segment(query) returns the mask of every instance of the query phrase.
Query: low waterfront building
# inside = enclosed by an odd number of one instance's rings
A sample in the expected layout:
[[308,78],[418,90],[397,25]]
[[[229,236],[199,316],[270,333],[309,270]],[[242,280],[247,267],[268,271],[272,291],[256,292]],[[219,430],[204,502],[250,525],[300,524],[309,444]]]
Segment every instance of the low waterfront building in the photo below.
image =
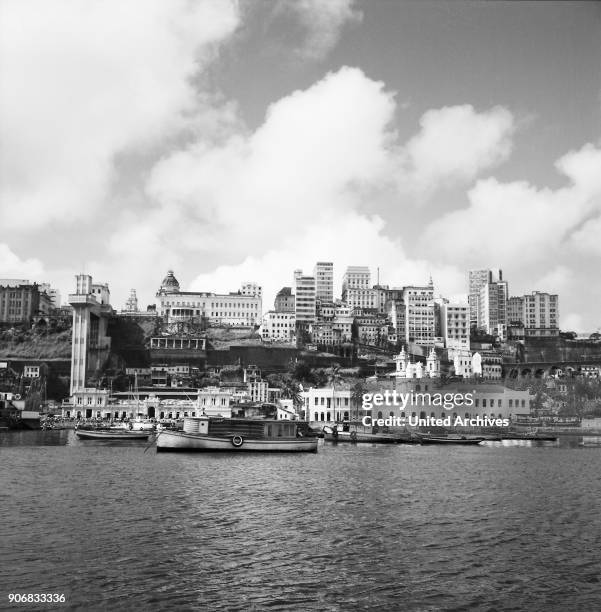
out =
[[352,391],[349,389],[330,388],[311,388],[300,393],[302,399],[303,415],[303,419],[313,422],[325,422],[349,420],[351,418],[355,418],[356,408],[353,404],[352,399]]
[[[429,417],[439,419],[449,417],[453,419],[459,416],[463,419],[473,419],[477,417],[492,419],[514,419],[520,414],[529,413],[535,396],[527,390],[521,391],[508,388],[501,384],[460,382],[443,385],[436,382],[429,383],[407,380],[405,381],[395,381],[395,389],[388,388],[390,401],[383,400],[379,406],[372,399],[370,407],[365,412],[375,418],[395,417],[401,419],[410,417],[423,419]],[[392,395],[394,390],[396,394],[396,404]],[[382,395],[386,391],[382,389]]]

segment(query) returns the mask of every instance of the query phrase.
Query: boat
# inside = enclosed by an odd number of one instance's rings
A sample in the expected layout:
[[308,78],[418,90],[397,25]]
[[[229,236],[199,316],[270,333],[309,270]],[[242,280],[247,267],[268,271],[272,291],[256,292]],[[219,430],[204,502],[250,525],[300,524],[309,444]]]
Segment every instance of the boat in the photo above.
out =
[[314,436],[304,437],[301,428],[297,422],[257,418],[227,418],[202,416],[204,417],[185,417],[182,431],[163,430],[158,433],[156,440],[157,452],[170,451],[221,451],[238,452],[242,451],[263,452],[317,452],[318,438]]
[[80,439],[129,440],[147,440],[152,432],[145,430],[134,430],[127,427],[96,427],[83,425],[76,428],[75,433]]
[[423,444],[460,444],[466,446],[480,444],[480,442],[484,442],[484,438],[455,438],[451,436],[423,436],[420,442]]
[[481,437],[471,437],[452,435],[444,436],[436,435],[420,434],[420,443],[426,445],[432,444],[445,445],[477,445],[484,441],[485,439]]
[[362,443],[380,443],[395,444],[403,442],[411,442],[411,434],[378,432],[369,431],[365,426],[362,430],[357,427],[353,428],[342,426],[342,428],[335,424],[333,426],[325,425],[322,430],[326,441],[337,442]]

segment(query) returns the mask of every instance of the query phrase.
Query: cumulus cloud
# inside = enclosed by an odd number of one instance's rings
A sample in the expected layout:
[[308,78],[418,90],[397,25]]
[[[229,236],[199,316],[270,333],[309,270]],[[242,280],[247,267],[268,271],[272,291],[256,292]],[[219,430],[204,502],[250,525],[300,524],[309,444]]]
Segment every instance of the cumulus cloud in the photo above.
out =
[[38,282],[44,271],[44,266],[39,260],[34,258],[22,259],[13,252],[6,244],[0,243],[0,278],[19,278]]
[[32,229],[56,218],[64,222],[79,219],[90,221],[93,212],[105,203],[111,182],[115,179],[114,162],[116,154],[138,147],[147,149],[163,137],[171,137],[185,126],[190,115],[198,112],[200,102],[192,80],[214,55],[216,45],[228,37],[238,25],[237,7],[233,1],[203,0],[196,2],[147,0],[141,10],[140,3],[132,0],[119,1],[91,0],[84,3],[68,0],[22,2],[6,0],[0,6],[0,134],[3,150],[0,160],[1,207],[0,221],[5,227]]
[[408,142],[404,151],[406,162],[405,172],[401,177],[408,187],[415,191],[428,193],[445,182],[470,182],[483,170],[496,166],[507,159],[511,151],[514,128],[513,115],[505,108],[498,106],[479,114],[471,104],[429,110],[420,118],[420,132]]
[[601,182],[601,150],[589,144],[579,150],[568,153],[557,161],[556,167],[569,181],[569,185],[556,189],[538,188],[524,181],[505,183],[493,178],[478,181],[468,193],[469,206],[449,213],[434,221],[424,234],[435,256],[441,259],[452,257],[455,261],[467,263],[480,261],[484,258],[503,262],[507,265],[519,266],[546,260],[554,256],[561,248],[565,252],[575,248],[594,249],[589,231],[596,221],[585,221],[600,210]]

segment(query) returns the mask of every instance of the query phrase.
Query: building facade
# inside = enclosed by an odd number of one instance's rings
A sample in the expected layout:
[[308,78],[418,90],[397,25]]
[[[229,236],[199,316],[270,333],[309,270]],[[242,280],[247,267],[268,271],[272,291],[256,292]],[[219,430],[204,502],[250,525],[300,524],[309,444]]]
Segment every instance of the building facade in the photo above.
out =
[[274,305],[274,310],[277,312],[286,312],[295,313],[295,297],[293,293],[291,287],[283,287],[277,294],[275,298]]
[[0,322],[5,323],[28,323],[33,316],[49,314],[54,307],[49,295],[42,290],[40,285],[35,284],[14,284],[0,285]]
[[156,295],[158,303],[158,314],[164,317],[168,323],[206,320],[209,325],[217,326],[252,327],[261,323],[262,311],[261,288],[255,283],[245,283],[243,287],[246,294],[241,290],[235,293],[223,294],[200,292],[180,292],[180,286],[172,271],[169,270]]
[[334,297],[333,284],[333,262],[317,262],[314,269],[314,273],[316,293],[316,301],[333,302]]
[[294,312],[287,312],[269,311],[264,316],[260,331],[261,336],[264,341],[280,341],[289,342],[293,340],[295,336],[296,318]]
[[315,277],[311,276],[304,276],[301,270],[296,270],[294,274],[295,292],[295,315],[297,324],[307,324],[315,322],[316,318],[316,290]]
[[444,301],[440,306],[439,310],[440,316],[440,335],[442,336],[445,348],[469,349],[470,345],[470,313],[469,306],[462,304],[454,304]]

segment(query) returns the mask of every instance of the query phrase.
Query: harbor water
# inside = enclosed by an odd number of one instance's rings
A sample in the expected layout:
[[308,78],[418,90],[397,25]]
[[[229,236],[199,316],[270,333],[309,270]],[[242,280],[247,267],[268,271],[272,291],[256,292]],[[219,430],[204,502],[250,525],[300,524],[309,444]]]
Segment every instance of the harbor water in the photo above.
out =
[[[149,610],[561,610],[601,610],[601,447],[581,448],[575,438],[555,443],[497,442],[474,447],[334,445],[320,441],[318,454],[158,454],[143,442],[77,441],[73,431],[1,432],[0,518],[3,577],[0,609]],[[65,593],[64,605],[8,604],[8,593]]]

